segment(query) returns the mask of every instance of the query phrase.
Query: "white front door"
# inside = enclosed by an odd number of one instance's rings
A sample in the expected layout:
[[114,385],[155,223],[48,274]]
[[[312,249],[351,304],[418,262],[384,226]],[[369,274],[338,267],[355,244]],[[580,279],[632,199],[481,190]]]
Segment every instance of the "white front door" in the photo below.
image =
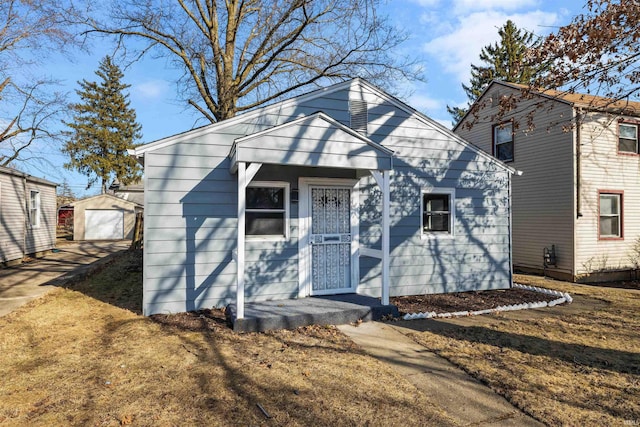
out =
[[353,242],[351,218],[352,214],[351,204],[352,188],[341,186],[312,186],[309,189],[310,224],[309,237],[311,264],[311,295],[320,295],[353,292],[355,285],[352,279],[352,246]]

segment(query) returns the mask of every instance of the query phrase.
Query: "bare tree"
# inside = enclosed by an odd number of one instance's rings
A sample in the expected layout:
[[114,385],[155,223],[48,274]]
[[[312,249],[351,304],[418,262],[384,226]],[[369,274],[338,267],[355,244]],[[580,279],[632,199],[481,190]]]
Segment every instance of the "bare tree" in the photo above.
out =
[[183,98],[211,122],[222,120],[311,86],[321,84],[323,79],[344,80],[358,75],[376,82],[394,83],[399,76],[419,79],[422,73],[417,64],[398,55],[396,49],[406,37],[376,12],[379,0],[120,0],[110,2],[106,19],[99,19],[105,14],[95,10],[85,22],[92,32],[116,36],[125,47],[131,47],[127,40],[136,39],[145,46],[135,54],[143,55],[149,52],[167,59],[184,73],[179,81]]
[[555,34],[550,34],[539,47],[531,51],[531,60],[535,62],[551,61],[552,65],[549,74],[542,76],[535,83],[536,88],[545,88],[560,89],[566,92],[586,93],[610,99],[612,103],[638,98],[640,94],[640,50],[638,49],[640,41],[640,2],[623,0],[588,0],[586,4],[586,13],[576,16],[569,25],[561,27]]
[[64,11],[59,2],[52,0],[31,1],[11,0],[0,1],[0,166],[6,166],[16,161],[31,159],[26,154],[36,141],[55,139],[56,135],[53,130],[59,122],[59,115],[63,110],[64,97],[55,91],[56,82],[46,78],[38,78],[31,75],[32,68],[52,51],[63,52],[67,43],[73,40],[73,35],[68,31],[69,27],[63,24]]
[[[589,109],[608,112],[612,120],[618,116],[629,112],[636,114],[629,102],[639,100],[640,90],[640,2],[621,0],[587,0],[584,13],[573,18],[572,22],[546,37],[541,43],[528,51],[526,60],[530,65],[550,64],[545,74],[538,75],[527,87],[522,87],[518,93],[502,96],[496,100],[487,98],[473,105],[464,126],[470,128],[480,122],[495,123],[511,117],[517,110],[520,120],[514,120],[514,129],[525,126],[528,131],[535,127],[535,117],[538,111],[553,108],[553,104],[537,95],[543,93],[547,98],[576,99],[570,95],[575,93],[584,95],[578,101]],[[560,127],[564,130],[570,130],[583,115],[573,117],[559,117],[546,127]],[[494,110],[488,108],[497,102],[499,107]],[[534,99],[538,101],[532,102],[523,103]]]

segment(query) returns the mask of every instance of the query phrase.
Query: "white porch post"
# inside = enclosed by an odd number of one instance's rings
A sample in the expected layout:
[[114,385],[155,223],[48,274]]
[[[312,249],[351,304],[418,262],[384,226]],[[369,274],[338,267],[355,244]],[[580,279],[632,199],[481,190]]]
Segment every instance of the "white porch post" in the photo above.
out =
[[383,173],[382,186],[383,201],[382,224],[382,284],[381,301],[383,305],[389,305],[389,291],[390,283],[389,268],[390,264],[389,260],[390,256],[390,172],[386,169]]
[[237,254],[236,258],[237,270],[236,312],[236,319],[244,319],[244,292],[245,252],[245,221],[246,199],[246,166],[245,162],[237,162],[238,184],[238,196],[237,228]]
[[382,244],[381,251],[382,273],[382,278],[381,301],[383,305],[389,305],[389,289],[390,285],[389,268],[390,238],[390,172],[387,170],[381,172],[372,170],[371,173],[382,192],[383,209],[382,210]]

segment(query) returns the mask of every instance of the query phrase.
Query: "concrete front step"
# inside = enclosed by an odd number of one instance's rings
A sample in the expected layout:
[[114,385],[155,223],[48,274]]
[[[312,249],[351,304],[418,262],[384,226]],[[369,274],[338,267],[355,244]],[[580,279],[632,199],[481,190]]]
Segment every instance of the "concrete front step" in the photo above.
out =
[[397,307],[390,305],[385,306],[381,304],[379,299],[355,294],[347,294],[343,295],[337,295],[296,299],[246,303],[244,319],[236,319],[236,309],[235,304],[230,304],[227,308],[227,313],[233,324],[234,331],[243,332],[259,332],[280,329],[292,329],[302,326],[317,324],[323,325],[330,324],[335,325],[352,323],[360,320],[364,321],[379,320],[387,316],[397,317],[399,315]]

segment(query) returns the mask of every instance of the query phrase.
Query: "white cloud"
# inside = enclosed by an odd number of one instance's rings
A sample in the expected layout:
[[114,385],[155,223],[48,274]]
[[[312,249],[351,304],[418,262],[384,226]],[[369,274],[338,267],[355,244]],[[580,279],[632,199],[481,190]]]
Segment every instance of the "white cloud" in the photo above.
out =
[[438,99],[432,98],[426,95],[418,94],[412,94],[408,100],[408,104],[419,111],[424,112],[428,115],[430,113],[440,110],[444,107],[443,101]]
[[168,90],[168,82],[164,80],[150,80],[144,82],[132,85],[132,93],[136,96],[146,101],[151,101],[156,100],[162,97]]
[[549,12],[535,11],[511,15],[495,11],[488,12],[477,12],[466,16],[458,17],[450,32],[434,38],[423,45],[424,51],[432,57],[435,62],[439,63],[443,71],[454,76],[460,82],[468,82],[470,75],[470,65],[479,63],[479,55],[482,48],[498,40],[498,28],[502,27],[508,19],[512,19],[518,28],[540,33],[543,27],[545,32],[550,27],[558,22],[558,14]]
[[437,6],[440,2],[440,0],[410,0],[414,3],[418,4],[419,6],[426,7],[433,7]]
[[454,0],[454,6],[453,8],[456,13],[460,13],[467,14],[473,11],[487,11],[496,10],[513,11],[535,6],[538,4],[538,0]]

